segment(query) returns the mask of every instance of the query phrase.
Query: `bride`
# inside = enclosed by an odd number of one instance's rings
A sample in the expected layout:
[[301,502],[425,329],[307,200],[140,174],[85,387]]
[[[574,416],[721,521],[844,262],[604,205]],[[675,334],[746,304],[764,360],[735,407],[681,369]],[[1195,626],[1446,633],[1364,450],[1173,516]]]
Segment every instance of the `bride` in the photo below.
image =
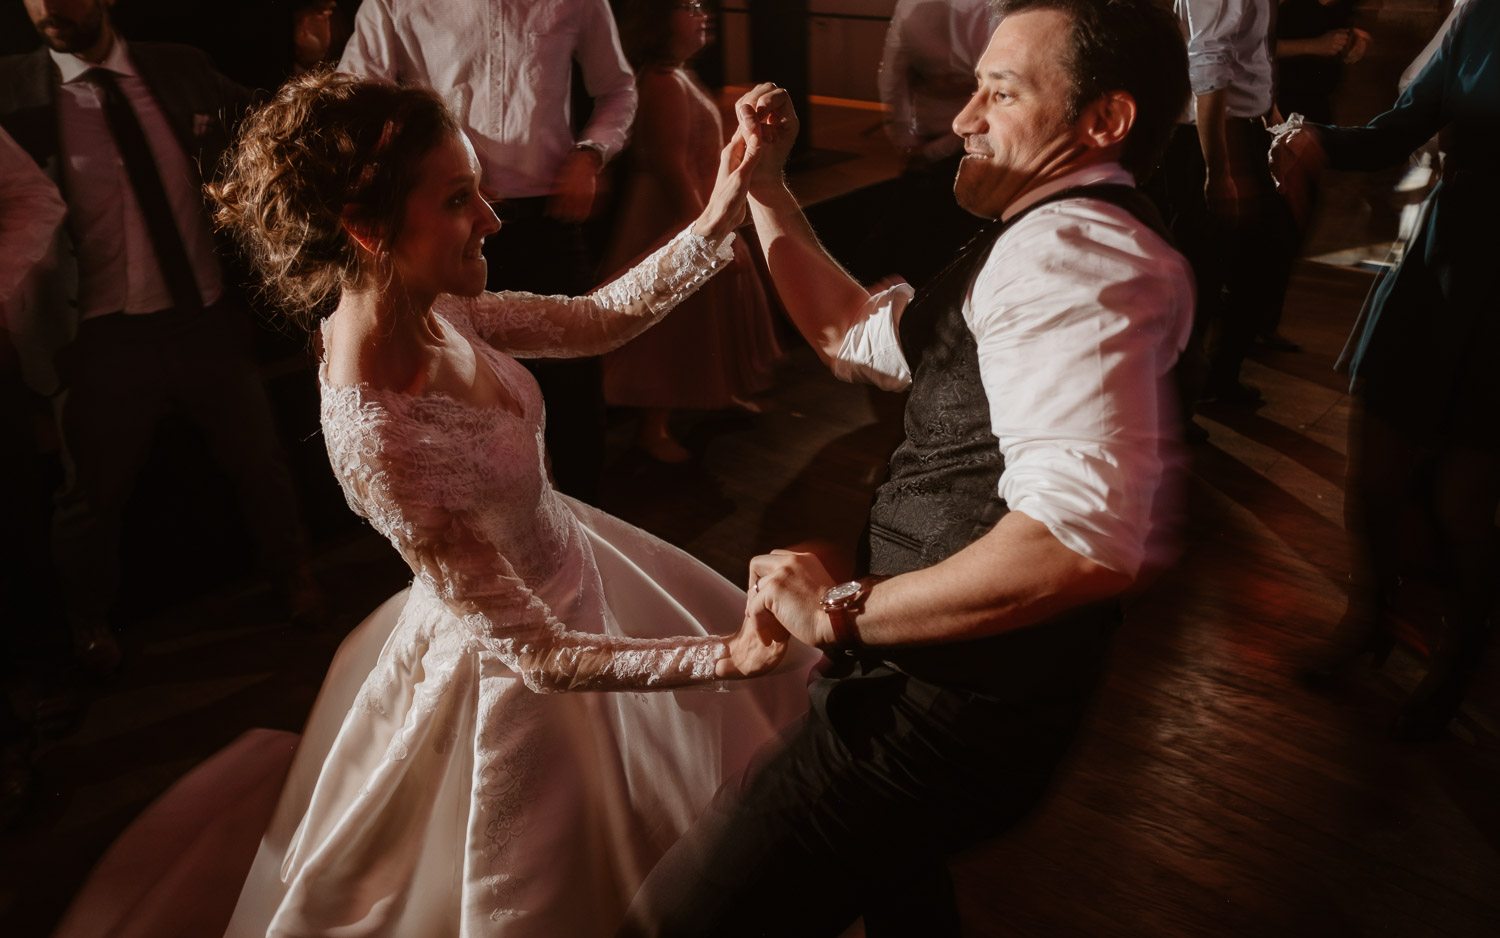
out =
[[[329,672],[228,927],[232,936],[609,936],[643,875],[694,818],[724,778],[743,769],[751,753],[806,704],[801,674],[813,653],[746,620],[733,637],[707,631],[743,620],[745,594],[670,545],[552,490],[545,473],[540,392],[513,356],[594,355],[616,347],[654,323],[727,263],[758,146],[751,126],[724,150],[714,194],[692,226],[617,280],[582,298],[486,293],[482,241],[499,226],[480,189],[475,152],[433,93],[323,71],[293,81],[246,121],[222,181],[210,187],[220,222],[242,244],[282,304],[306,317],[334,306],[319,327],[322,427],[333,468],[351,507],[391,541],[413,571],[413,584],[349,636]],[[771,679],[727,688],[723,681],[773,672]]]

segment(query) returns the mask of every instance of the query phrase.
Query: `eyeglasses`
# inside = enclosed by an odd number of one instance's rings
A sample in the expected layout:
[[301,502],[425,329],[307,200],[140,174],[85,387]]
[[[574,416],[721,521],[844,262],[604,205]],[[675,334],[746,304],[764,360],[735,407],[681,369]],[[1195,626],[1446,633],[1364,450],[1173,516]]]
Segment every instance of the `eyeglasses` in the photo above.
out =
[[677,9],[697,15],[707,15],[708,11],[707,6],[698,0],[687,0],[689,1],[678,4]]

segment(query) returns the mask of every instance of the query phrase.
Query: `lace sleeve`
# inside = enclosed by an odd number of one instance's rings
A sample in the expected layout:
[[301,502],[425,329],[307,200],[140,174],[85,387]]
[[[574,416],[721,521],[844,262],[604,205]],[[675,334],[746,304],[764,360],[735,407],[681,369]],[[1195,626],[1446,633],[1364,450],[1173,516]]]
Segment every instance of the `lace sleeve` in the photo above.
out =
[[335,442],[336,432],[326,425],[336,469],[352,507],[389,538],[418,578],[426,582],[479,645],[496,653],[535,692],[665,689],[715,680],[715,662],[728,652],[720,637],[637,639],[568,630],[516,572],[512,565],[486,537],[467,503],[475,491],[463,453],[466,441],[455,437],[449,445],[441,432],[411,433],[403,421],[365,406],[353,431]]
[[568,358],[598,355],[618,347],[650,327],[733,259],[733,233],[716,244],[686,229],[621,276],[584,297],[542,296],[518,292],[488,293],[461,303],[473,331],[490,343],[518,357]]

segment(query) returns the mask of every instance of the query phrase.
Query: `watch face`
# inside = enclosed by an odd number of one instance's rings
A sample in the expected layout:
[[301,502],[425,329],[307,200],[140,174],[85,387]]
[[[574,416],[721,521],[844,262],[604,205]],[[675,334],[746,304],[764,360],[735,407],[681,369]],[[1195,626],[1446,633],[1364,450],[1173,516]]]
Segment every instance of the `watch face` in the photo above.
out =
[[863,584],[857,581],[849,581],[829,588],[824,595],[822,602],[826,604],[836,604],[845,602],[857,596],[863,588]]

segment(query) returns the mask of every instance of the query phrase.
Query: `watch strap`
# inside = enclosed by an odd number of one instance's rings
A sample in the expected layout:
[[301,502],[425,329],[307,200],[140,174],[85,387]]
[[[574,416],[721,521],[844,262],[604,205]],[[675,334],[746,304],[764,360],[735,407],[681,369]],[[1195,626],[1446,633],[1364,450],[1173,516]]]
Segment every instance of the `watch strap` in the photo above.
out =
[[854,621],[855,615],[862,610],[865,602],[874,585],[889,577],[877,575],[870,575],[850,582],[859,584],[859,590],[848,598],[830,602],[825,600],[821,605],[829,619],[835,647],[849,654],[855,654],[862,646]]

